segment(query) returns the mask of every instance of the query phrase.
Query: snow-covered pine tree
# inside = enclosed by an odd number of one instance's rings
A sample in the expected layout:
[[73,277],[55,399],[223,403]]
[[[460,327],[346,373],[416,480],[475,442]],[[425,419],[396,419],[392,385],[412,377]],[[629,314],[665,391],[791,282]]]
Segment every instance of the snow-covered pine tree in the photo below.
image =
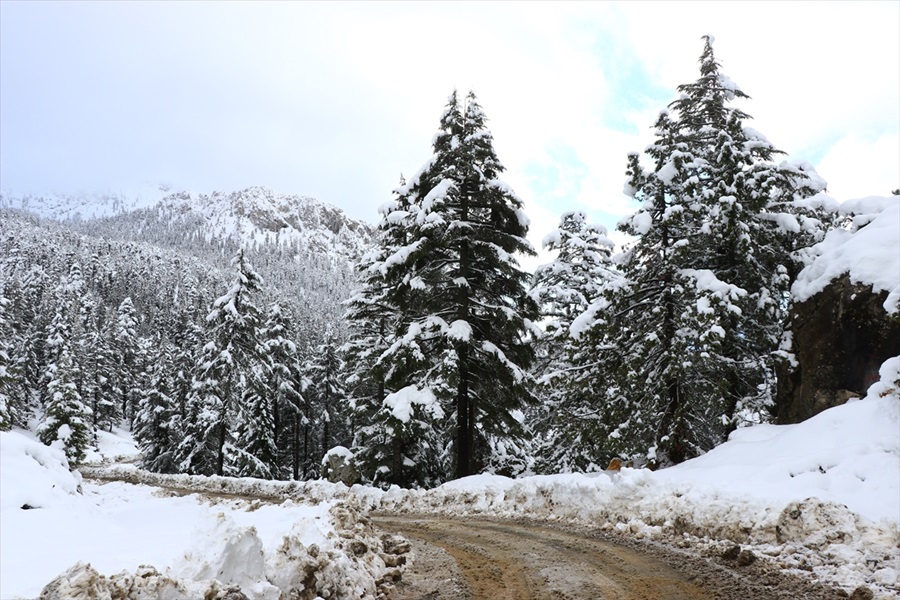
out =
[[313,355],[307,363],[304,370],[304,377],[309,381],[303,392],[312,405],[312,421],[317,425],[320,435],[319,450],[316,456],[317,462],[335,445],[343,445],[350,443],[345,439],[349,432],[345,407],[347,394],[344,386],[345,370],[336,345],[328,334],[325,342],[316,347]]
[[138,326],[135,309],[131,297],[125,297],[119,305],[117,312],[113,335],[113,347],[116,359],[113,385],[119,400],[122,419],[129,424],[132,422],[137,402],[141,394],[140,386],[138,380],[143,368],[143,362],[140,352],[139,337],[137,331]]
[[543,238],[544,247],[558,254],[553,261],[537,268],[530,294],[540,307],[545,330],[537,345],[538,362],[535,370],[541,402],[528,416],[536,435],[537,470],[548,472],[565,472],[603,469],[608,458],[604,449],[605,437],[597,434],[596,397],[602,394],[604,349],[596,348],[590,338],[582,332],[600,327],[606,315],[599,303],[611,287],[619,284],[621,277],[612,264],[613,244],[602,224],[587,224],[585,212],[571,211],[563,214],[558,228]]
[[69,350],[68,325],[61,314],[56,314],[48,346],[52,349],[53,360],[47,367],[46,377],[47,381],[47,400],[44,418],[38,428],[38,435],[42,442],[48,445],[56,443],[60,444],[71,465],[75,466],[83,460],[92,437],[90,425],[90,409],[82,401],[75,382],[78,376],[77,368]]
[[677,127],[667,112],[660,115],[656,123],[656,141],[646,151],[654,162],[654,170],[645,172],[636,154],[629,155],[629,193],[642,204],[637,213],[620,224],[620,229],[638,238],[623,256],[622,269],[627,283],[615,290],[610,300],[615,321],[608,330],[608,338],[597,342],[601,347],[612,346],[619,351],[608,364],[610,382],[602,404],[602,419],[608,422],[608,447],[618,454],[676,464],[712,446],[718,437],[708,431],[715,414],[710,414],[710,399],[717,397],[714,383],[707,380],[704,365],[721,336],[706,308],[711,303],[688,271],[697,263],[688,241],[699,231],[698,207],[684,189],[696,185],[691,172],[697,159],[677,133]]
[[192,378],[196,357],[201,353],[203,329],[191,318],[190,306],[177,308],[177,315],[172,326],[171,340],[174,348],[172,358],[172,368],[174,376],[172,395],[173,400],[182,419],[186,418],[188,401],[192,388]]
[[299,423],[303,416],[302,410],[305,400],[301,391],[302,387],[297,346],[289,337],[288,321],[279,304],[275,303],[271,305],[266,318],[265,329],[266,346],[270,364],[269,379],[266,385],[272,395],[273,443],[279,454],[279,478],[291,475],[298,480],[300,469]]
[[550,338],[566,338],[570,327],[575,319],[582,315],[607,286],[608,280],[616,277],[611,260],[611,256],[614,245],[607,235],[606,228],[599,224],[587,224],[587,215],[582,211],[567,211],[561,217],[559,226],[543,238],[543,248],[558,253],[553,261],[536,269],[530,294],[540,306],[542,318],[548,320],[545,326]]
[[43,378],[47,359],[46,341],[49,335],[49,314],[42,310],[44,297],[48,295],[50,285],[46,271],[40,265],[29,265],[25,263],[15,278],[9,281],[10,314],[16,316],[11,320],[15,335],[9,338],[18,341],[14,351],[13,361],[20,375],[13,384],[11,392],[14,397],[13,404],[15,408],[13,425],[23,427],[27,425],[27,419],[36,407],[37,401],[43,396],[40,392],[46,382]]
[[681,97],[669,106],[678,116],[679,136],[689,144],[691,153],[700,159],[693,175],[700,183],[688,191],[694,203],[700,203],[702,213],[698,235],[691,240],[698,256],[694,268],[708,270],[719,280],[742,290],[731,303],[718,303],[718,323],[724,331],[721,348],[712,365],[725,401],[722,420],[728,424],[724,436],[741,422],[764,420],[774,392],[773,359],[785,322],[785,300],[798,267],[793,251],[812,242],[821,235],[822,223],[796,203],[824,189],[824,183],[808,165],[775,159],[783,155],[762,134],[744,125],[749,116],[729,103],[746,95],[723,73],[714,55],[712,37],[704,36],[704,50],[700,58],[700,79],[678,87]]
[[232,471],[235,476],[274,479],[281,477],[278,459],[278,450],[275,444],[275,434],[273,408],[274,403],[267,385],[269,377],[267,364],[260,362],[252,371],[250,380],[245,387],[240,400],[240,417],[236,426],[236,442],[233,450]]
[[[411,318],[416,284],[404,267],[406,259],[423,243],[416,238],[415,215],[417,210],[406,190],[407,183],[401,176],[400,187],[394,191],[395,199],[380,206],[379,247],[363,256],[356,268],[362,285],[346,303],[348,308],[345,316],[350,324],[351,340],[341,349],[351,372],[348,377],[350,414],[355,460],[362,470],[363,477],[376,484],[384,486],[394,484],[406,487],[433,486],[446,479],[445,438],[447,428],[443,411],[433,395],[413,385],[416,371],[423,366],[425,359],[417,343],[406,343],[400,336]],[[398,409],[397,398],[409,401]]]
[[454,476],[461,477],[492,467],[515,469],[510,459],[524,431],[522,409],[533,401],[528,374],[524,371],[534,357],[528,330],[537,313],[536,303],[526,294],[529,275],[519,267],[515,254],[535,254],[525,237],[529,225],[520,200],[498,176],[504,171],[494,151],[485,115],[471,91],[462,105],[455,92],[450,97],[433,143],[434,155],[410,181],[398,190],[401,206],[409,206],[410,217],[400,217],[413,228],[408,234],[409,243],[387,259],[390,280],[398,283],[385,298],[401,313],[400,325],[392,345],[382,358],[391,368],[404,371],[404,384],[390,391],[418,389],[420,403],[432,396],[446,403],[448,409],[431,413],[453,415]]
[[[241,399],[250,398],[244,394],[260,396],[258,389],[263,373],[259,370],[267,368],[264,341],[260,330],[261,316],[251,296],[260,290],[261,279],[246,259],[243,250],[239,250],[232,262],[237,270],[237,276],[226,294],[215,300],[207,319],[206,343],[203,347],[196,367],[191,394],[187,402],[184,436],[176,454],[179,470],[193,474],[242,475],[239,467],[249,465],[274,467],[267,452],[257,455],[250,451],[246,434],[251,430],[263,438],[254,442],[266,448],[271,447],[272,431],[271,410],[254,400],[251,407],[240,406]],[[241,466],[234,463],[241,454],[247,454]],[[234,430],[236,422],[241,422],[241,431]]]
[[[771,162],[777,151],[757,133],[741,125],[748,115],[727,103],[747,96],[721,72],[713,54],[711,37],[706,37],[701,62],[701,75],[697,82],[678,87],[682,95],[656,121],[656,142],[645,151],[654,167],[645,170],[637,154],[629,155],[627,192],[642,204],[638,212],[620,225],[623,231],[639,238],[624,256],[623,270],[629,283],[610,298],[617,321],[607,342],[619,349],[621,361],[605,404],[616,427],[609,436],[622,444],[622,452],[667,462],[678,462],[712,448],[733,427],[736,411],[757,412],[765,405],[772,352],[781,326],[779,305],[784,299],[788,257],[784,255],[785,223],[799,223],[795,218],[774,214],[795,199],[821,188],[820,180],[806,168]],[[803,225],[815,225],[810,218]]]
[[137,406],[133,427],[133,435],[141,451],[141,467],[147,470],[160,473],[175,473],[179,471],[175,459],[175,453],[181,438],[181,418],[172,396],[174,374],[171,369],[173,348],[167,340],[158,338],[154,359],[148,362],[149,370],[147,384],[144,388]]
[[15,400],[15,378],[18,372],[17,366],[12,356],[12,327],[8,317],[9,301],[4,294],[4,287],[3,272],[0,268],[0,431],[5,431],[10,429],[14,423],[18,421],[17,415],[18,409]]

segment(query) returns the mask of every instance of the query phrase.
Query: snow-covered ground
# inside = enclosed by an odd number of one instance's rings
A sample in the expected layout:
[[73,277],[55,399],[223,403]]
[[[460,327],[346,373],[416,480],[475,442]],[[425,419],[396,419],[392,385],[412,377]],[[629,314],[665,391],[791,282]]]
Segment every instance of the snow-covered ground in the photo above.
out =
[[[139,565],[152,565],[159,575],[142,577],[164,591],[148,597],[169,598],[238,584],[250,598],[277,598],[277,588],[302,587],[303,573],[314,573],[320,585],[340,592],[336,598],[376,593],[373,581],[386,568],[373,533],[358,517],[366,510],[521,516],[586,524],[714,553],[735,543],[782,567],[851,589],[864,583],[880,598],[896,598],[900,591],[900,396],[894,384],[900,377],[900,357],[883,364],[880,381],[870,388],[867,397],[826,411],[801,424],[786,426],[765,425],[738,430],[728,442],[699,458],[659,472],[628,469],[613,473],[536,476],[517,479],[486,475],[470,477],[429,490],[376,489],[323,482],[273,482],[257,480],[153,475],[121,462],[135,451],[123,436],[104,436],[100,453],[91,459],[108,463],[89,472],[145,482],[92,484],[66,469],[63,456],[19,431],[0,435],[0,598],[35,597],[45,584],[80,561],[91,564],[112,587],[150,573]],[[223,492],[284,499],[282,504],[216,497]],[[184,495],[165,494],[149,483],[184,488]],[[69,580],[85,585],[85,568],[71,573]]]
[[[44,446],[24,431],[0,433],[0,599],[36,598],[46,584],[70,568],[59,597],[88,598],[88,589],[128,588],[138,579],[147,598],[209,597],[207,592],[237,586],[251,599],[277,600],[281,590],[304,589],[304,577],[314,576],[320,592],[341,590],[339,597],[375,597],[375,581],[386,567],[376,552],[379,542],[357,519],[359,515],[333,493],[312,503],[288,500],[279,504],[195,494],[177,495],[152,486],[113,482],[100,485],[83,482],[80,473],[68,471],[62,451]],[[96,460],[128,460],[137,452],[125,435],[102,435],[99,452],[90,457]],[[364,551],[350,545],[354,540],[367,544]],[[216,489],[221,492],[241,483],[231,482]],[[96,572],[107,577],[100,584]]]

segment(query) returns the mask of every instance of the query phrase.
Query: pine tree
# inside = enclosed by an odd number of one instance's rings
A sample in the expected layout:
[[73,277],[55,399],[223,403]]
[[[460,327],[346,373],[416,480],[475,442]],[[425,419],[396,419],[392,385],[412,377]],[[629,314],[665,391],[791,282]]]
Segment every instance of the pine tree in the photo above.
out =
[[[16,407],[13,425],[25,426],[27,418],[34,411],[36,403],[41,403],[45,400],[44,387],[47,382],[44,378],[47,362],[47,340],[49,336],[49,307],[44,311],[44,299],[50,286],[46,272],[39,266],[32,266],[21,276],[18,293],[12,296],[12,313],[18,316],[13,324],[18,330],[19,345],[16,352],[15,363],[20,375],[12,390],[16,399],[13,403]],[[52,310],[55,316],[55,304]]]
[[64,451],[71,465],[75,466],[83,460],[92,437],[90,426],[90,410],[82,401],[75,382],[77,371],[68,347],[67,331],[63,326],[56,326],[52,340],[48,341],[54,351],[55,359],[47,368],[47,402],[45,416],[38,429],[38,434],[42,442],[48,445],[59,443]]
[[731,306],[721,304],[718,322],[725,332],[715,366],[725,404],[722,419],[728,423],[726,434],[744,418],[759,420],[771,403],[773,358],[785,321],[784,302],[798,267],[793,251],[813,241],[821,232],[821,222],[798,208],[795,202],[824,189],[824,182],[806,165],[774,160],[783,154],[759,133],[743,125],[750,115],[728,105],[732,99],[748,97],[723,73],[713,53],[712,39],[707,35],[700,61],[701,79],[678,87],[681,97],[670,105],[681,116],[679,133],[689,143],[692,153],[703,160],[695,175],[702,183],[692,194],[701,205],[702,217],[696,243],[700,254],[696,268],[708,270],[718,279],[744,291]]
[[[757,133],[742,125],[749,115],[728,105],[731,100],[747,96],[721,72],[712,52],[712,39],[706,36],[701,62],[701,76],[695,83],[679,86],[680,96],[656,122],[656,142],[646,150],[654,169],[645,170],[637,154],[629,156],[629,193],[642,204],[637,213],[622,223],[622,230],[638,238],[621,263],[628,283],[610,299],[617,322],[610,345],[619,349],[617,375],[603,406],[619,426],[609,434],[615,440],[623,440],[622,451],[675,463],[708,450],[733,428],[738,411],[758,413],[768,400],[772,356],[782,324],[781,307],[789,278],[785,242],[790,237],[782,225],[797,219],[782,214],[794,200],[822,188],[820,180],[807,168],[771,162],[777,151]],[[646,381],[636,390],[631,382]]]
[[111,431],[120,421],[120,388],[116,385],[119,360],[115,350],[115,341],[113,337],[113,330],[109,327],[100,329],[98,324],[98,330],[91,332],[87,338],[87,343],[90,347],[89,358],[92,363],[92,381],[85,399],[91,405],[95,428]]
[[342,438],[342,430],[346,431],[344,407],[347,394],[344,388],[344,366],[341,360],[336,346],[329,336],[324,343],[317,347],[312,358],[305,369],[305,376],[309,383],[303,393],[313,404],[314,420],[320,428],[321,437],[319,459]]
[[300,471],[300,421],[303,415],[302,410],[305,400],[301,391],[302,387],[297,345],[288,338],[288,322],[280,305],[276,303],[270,307],[265,326],[266,347],[270,363],[269,379],[267,386],[272,395],[273,443],[279,454],[279,477],[283,477],[289,468],[294,479],[298,479]]
[[134,420],[133,435],[141,450],[141,468],[160,473],[178,473],[175,454],[181,435],[181,424],[180,415],[172,398],[173,376],[171,369],[171,360],[172,348],[168,341],[160,339],[157,345],[158,350],[150,364],[150,371],[147,383],[139,400]]
[[[241,417],[237,424],[233,463],[233,473],[238,476],[271,479],[279,478],[280,472],[277,447],[275,443],[274,430],[273,402],[269,398],[269,391],[264,382],[266,375],[262,373],[255,373],[252,381],[245,389],[241,397],[239,413]],[[263,365],[259,365],[259,369],[263,370]]]
[[121,418],[130,424],[133,419],[134,413],[140,393],[138,379],[143,367],[137,330],[138,325],[134,306],[131,297],[126,297],[120,304],[118,308],[114,330],[113,346],[117,362],[114,374],[114,387],[119,398],[121,409]]
[[586,223],[586,213],[576,211],[563,214],[558,228],[543,238],[544,247],[558,253],[554,261],[536,268],[531,295],[540,307],[546,331],[537,344],[540,404],[529,417],[537,437],[538,469],[545,472],[599,470],[607,459],[604,447],[605,438],[597,433],[596,399],[607,383],[604,379],[603,365],[598,363],[598,350],[584,332],[601,326],[605,315],[602,304],[604,294],[620,283],[621,275],[614,269],[611,258],[613,244],[603,226]]
[[435,415],[453,415],[452,427],[455,476],[461,477],[486,469],[518,468],[510,462],[509,450],[516,447],[524,434],[522,409],[533,401],[526,369],[533,357],[528,330],[537,313],[535,302],[527,295],[528,274],[521,270],[514,255],[535,253],[525,238],[528,226],[521,201],[498,177],[504,171],[494,151],[485,116],[473,93],[469,93],[463,106],[455,93],[450,97],[433,143],[434,155],[398,193],[398,205],[407,209],[394,217],[410,227],[402,233],[408,242],[384,261],[388,288],[384,298],[399,314],[399,325],[385,354],[387,397],[397,400],[400,390],[415,390],[421,407],[429,406],[429,397],[445,403],[449,410],[425,411]]
[[[18,369],[12,356],[11,342],[12,338],[12,328],[8,318],[8,308],[10,303],[4,294],[3,280],[0,278],[0,431],[5,431],[10,429],[14,423],[18,421],[18,408],[15,401],[15,379],[18,373]],[[2,276],[2,270],[0,270],[0,276]]]
[[[256,475],[264,474],[259,465],[275,470],[274,459],[270,452],[272,432],[271,411],[264,406],[269,402],[262,388],[267,362],[259,309],[254,305],[252,296],[260,290],[261,279],[246,259],[243,250],[239,251],[232,261],[237,270],[237,276],[227,293],[215,301],[207,318],[207,343],[202,349],[196,369],[186,412],[185,435],[176,454],[180,470],[196,474],[243,475],[249,470]],[[263,439],[248,439],[249,431]],[[238,421],[241,425],[239,432],[234,429]]]
[[[347,302],[346,318],[350,322],[351,340],[341,349],[351,370],[348,379],[350,390],[349,404],[355,460],[362,468],[364,476],[376,485],[433,486],[446,479],[445,457],[445,415],[436,398],[413,385],[415,371],[424,359],[417,344],[408,344],[397,336],[413,311],[408,296],[410,279],[403,268],[405,258],[421,244],[413,236],[415,225],[414,210],[409,195],[404,192],[406,181],[401,178],[400,188],[394,192],[396,199],[378,208],[382,217],[379,226],[379,248],[363,256],[357,266],[362,286]],[[395,401],[398,393],[410,401],[398,411]]]
[[202,328],[193,320],[187,307],[181,307],[172,328],[171,338],[174,349],[172,358],[173,382],[173,400],[182,419],[186,418],[188,401],[192,388],[192,376],[196,359],[202,347]]

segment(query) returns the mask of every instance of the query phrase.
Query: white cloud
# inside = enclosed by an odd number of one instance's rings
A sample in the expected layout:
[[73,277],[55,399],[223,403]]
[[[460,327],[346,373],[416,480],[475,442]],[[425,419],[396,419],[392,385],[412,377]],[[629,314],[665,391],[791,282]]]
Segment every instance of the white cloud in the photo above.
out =
[[900,177],[897,172],[900,167],[900,135],[895,132],[882,135],[874,139],[865,138],[857,134],[851,134],[842,138],[832,145],[827,153],[819,162],[818,169],[820,173],[827,174],[829,194],[840,201],[873,195],[886,196],[900,187]]

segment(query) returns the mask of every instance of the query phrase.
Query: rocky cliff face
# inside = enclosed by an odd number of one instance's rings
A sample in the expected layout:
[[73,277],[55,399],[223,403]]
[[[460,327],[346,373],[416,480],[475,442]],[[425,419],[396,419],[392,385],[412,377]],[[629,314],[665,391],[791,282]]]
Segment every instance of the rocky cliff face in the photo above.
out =
[[777,408],[777,421],[784,424],[800,422],[826,409],[846,402],[849,398],[863,396],[868,386],[878,380],[878,368],[887,359],[900,354],[900,314],[889,315],[884,307],[888,291],[874,292],[870,285],[852,283],[848,274],[829,283],[821,292],[794,306],[791,316],[794,351],[798,364],[795,370],[784,364],[778,373]]

